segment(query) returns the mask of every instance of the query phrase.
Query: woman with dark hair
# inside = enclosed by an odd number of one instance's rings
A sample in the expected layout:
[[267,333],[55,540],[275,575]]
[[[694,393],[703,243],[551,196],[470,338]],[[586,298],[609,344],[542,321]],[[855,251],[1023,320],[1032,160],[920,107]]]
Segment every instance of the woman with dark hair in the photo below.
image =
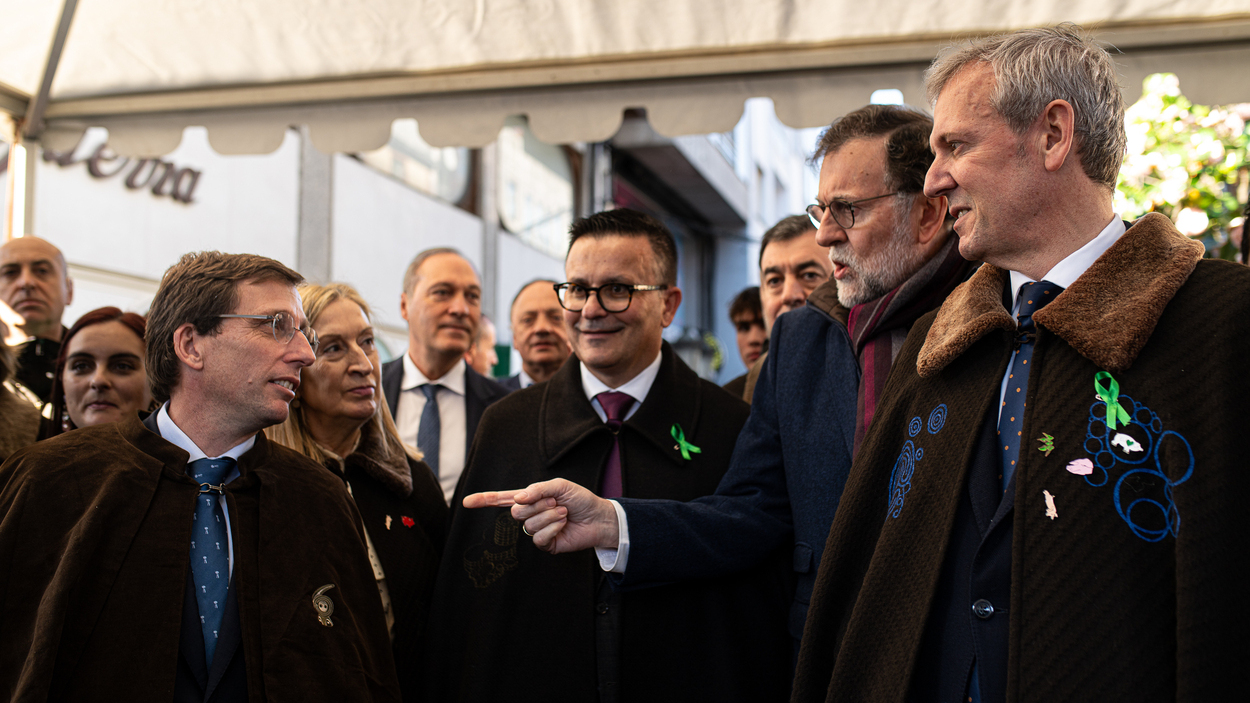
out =
[[35,442],[40,424],[39,408],[32,401],[33,395],[20,386],[13,380],[16,372],[15,356],[4,340],[8,333],[7,326],[0,320],[0,464],[16,450]]
[[144,316],[109,306],[88,312],[77,320],[63,339],[53,381],[50,418],[44,421],[39,439],[45,439],[77,428],[117,421],[138,411],[151,409],[152,399],[145,371]]
[[314,459],[343,479],[363,518],[368,555],[372,564],[389,630],[404,701],[419,700],[421,683],[415,676],[420,658],[419,647],[445,537],[447,509],[440,486],[417,450],[402,443],[382,393],[379,361],[368,305],[356,290],[344,284],[302,285],[299,290],[305,315],[320,341],[314,364],[301,371],[301,382],[286,422],[264,430],[269,438]]

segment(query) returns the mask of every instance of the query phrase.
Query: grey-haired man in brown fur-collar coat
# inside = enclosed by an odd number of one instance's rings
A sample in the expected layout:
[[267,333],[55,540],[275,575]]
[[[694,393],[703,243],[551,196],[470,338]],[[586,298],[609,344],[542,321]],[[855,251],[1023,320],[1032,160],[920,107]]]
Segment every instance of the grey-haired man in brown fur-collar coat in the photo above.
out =
[[1203,246],[1180,235],[1167,218],[1153,213],[1128,226],[1113,210],[1113,190],[1125,146],[1122,97],[1109,56],[1073,25],[989,38],[938,57],[927,77],[935,101],[934,158],[925,194],[948,196],[963,257],[988,262],[910,332],[854,466],[831,530],[807,622],[794,691],[794,701],[1189,701],[1230,700],[1250,687],[1245,661],[1250,614],[1239,566],[1250,562],[1245,504],[1250,488],[1241,422],[1250,414],[1250,377],[1239,369],[1250,342],[1250,271],[1230,262],[1203,260]]

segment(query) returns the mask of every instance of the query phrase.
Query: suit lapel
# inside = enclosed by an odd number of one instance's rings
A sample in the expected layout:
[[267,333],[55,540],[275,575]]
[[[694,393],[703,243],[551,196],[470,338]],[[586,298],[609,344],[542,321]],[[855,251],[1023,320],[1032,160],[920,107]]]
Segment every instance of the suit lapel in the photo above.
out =
[[393,418],[397,418],[398,401],[401,391],[403,372],[403,358],[399,357],[383,365],[382,384],[386,402]]

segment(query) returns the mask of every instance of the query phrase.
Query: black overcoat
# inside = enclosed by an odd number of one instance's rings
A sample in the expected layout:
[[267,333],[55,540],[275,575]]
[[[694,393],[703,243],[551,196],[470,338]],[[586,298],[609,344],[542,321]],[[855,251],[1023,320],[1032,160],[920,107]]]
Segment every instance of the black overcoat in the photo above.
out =
[[[1249,691],[1250,615],[1242,569],[1250,560],[1250,539],[1245,506],[1250,480],[1242,426],[1250,411],[1250,377],[1242,369],[1250,340],[1250,270],[1231,262],[1202,260],[1202,246],[1182,236],[1159,214],[1140,219],[1072,285],[1032,317],[1038,328],[1028,385],[1021,454],[1015,474],[1008,613],[1008,640],[1006,694],[1007,701],[1231,701]],[[1015,322],[1003,304],[1007,273],[986,264],[936,311],[917,322],[895,364],[881,406],[858,456],[828,539],[806,628],[795,685],[794,701],[904,701],[912,683],[928,617],[945,605],[934,601],[944,560],[983,426],[999,404],[1000,385],[1011,356]],[[1108,429],[1107,404],[1095,392],[1099,372],[1110,373],[1130,424]],[[1102,395],[1111,395],[1107,377],[1102,377]]]
[[[144,427],[137,415],[121,422],[79,429],[18,451],[0,469],[0,698],[16,701],[119,701],[165,703],[173,699],[194,508],[200,487],[185,473],[188,453]],[[400,696],[376,583],[369,564],[359,514],[339,479],[311,460],[260,435],[238,462],[240,476],[225,487],[234,549],[234,577],[250,701],[398,701]],[[315,592],[331,583],[332,627],[322,626],[313,600]]]
[[423,686],[417,674],[424,629],[427,623],[431,596],[446,536],[448,511],[441,489],[428,465],[405,455],[389,456],[374,422],[364,424],[359,445],[340,465],[332,460],[327,467],[346,481],[384,572],[394,619],[392,647],[405,703],[420,700]]
[[[788,599],[783,565],[779,559],[733,577],[693,581],[624,594],[612,594],[593,551],[552,556],[535,548],[505,508],[455,509],[437,586],[431,622],[426,673],[438,701],[557,700],[685,701],[689,700],[758,701],[785,699],[792,652],[784,625]],[[619,431],[625,496],[687,500],[713,492],[725,470],[750,406],[696,375],[664,343],[659,374],[641,406]],[[560,476],[597,490],[614,435],[596,414],[583,389],[579,363],[574,357],[550,381],[511,394],[486,410],[453,507],[471,492],[524,486]],[[699,451],[684,458],[671,433],[676,426]],[[621,685],[599,697],[599,681],[616,678]]]

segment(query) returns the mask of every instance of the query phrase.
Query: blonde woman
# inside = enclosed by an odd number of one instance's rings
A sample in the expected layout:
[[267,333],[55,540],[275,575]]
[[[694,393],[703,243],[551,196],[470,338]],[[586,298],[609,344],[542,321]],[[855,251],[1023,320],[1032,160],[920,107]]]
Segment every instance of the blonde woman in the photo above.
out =
[[286,422],[265,430],[269,438],[309,456],[343,478],[362,515],[371,560],[382,599],[405,701],[417,699],[417,686],[411,675],[419,659],[418,648],[445,536],[447,509],[438,483],[416,449],[402,444],[382,394],[379,362],[368,305],[356,290],[345,284],[307,285],[300,288],[304,312],[320,342],[315,363],[301,372],[301,382]]

